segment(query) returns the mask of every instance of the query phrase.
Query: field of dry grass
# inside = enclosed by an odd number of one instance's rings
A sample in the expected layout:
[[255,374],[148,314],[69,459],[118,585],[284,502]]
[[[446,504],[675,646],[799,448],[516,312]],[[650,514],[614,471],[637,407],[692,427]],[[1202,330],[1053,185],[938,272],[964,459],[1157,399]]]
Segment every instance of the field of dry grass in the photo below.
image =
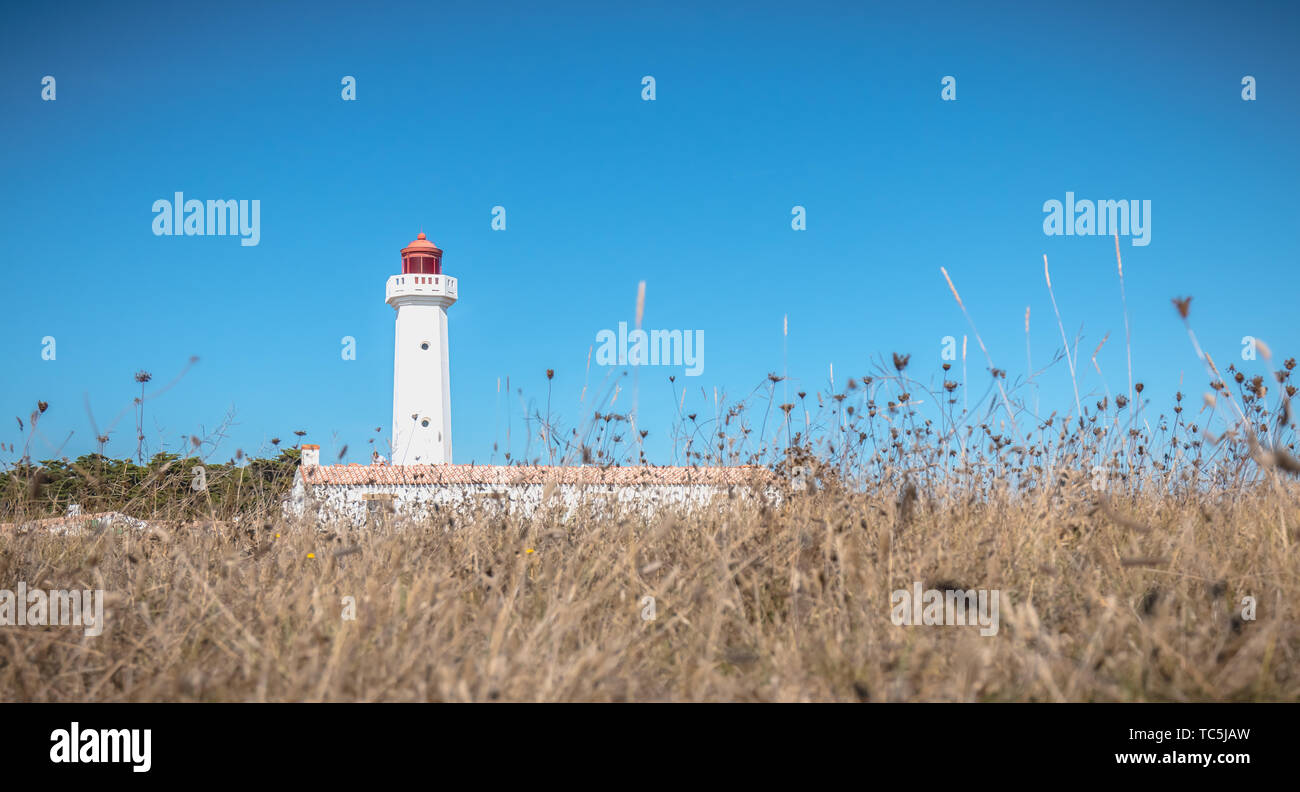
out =
[[[867,494],[836,489],[794,496],[777,509],[729,504],[714,514],[650,521],[464,520],[381,527],[345,537],[275,520],[248,529],[197,521],[148,534],[107,530],[70,538],[33,531],[0,537],[0,578],[51,588],[104,588],[108,593],[106,632],[97,638],[66,627],[0,630],[0,696],[7,700],[509,700],[972,701],[999,700],[1300,700],[1300,564],[1296,486],[1099,502],[1088,487],[1068,482],[1036,496],[1003,491],[981,497]],[[890,619],[890,591],[915,582],[938,588],[996,588],[1002,592],[1000,631],[987,638],[970,626],[895,626]],[[1239,618],[1245,595],[1259,602],[1255,621]],[[342,619],[347,596],[356,598],[355,620]],[[645,596],[655,597],[654,619],[646,619]]]

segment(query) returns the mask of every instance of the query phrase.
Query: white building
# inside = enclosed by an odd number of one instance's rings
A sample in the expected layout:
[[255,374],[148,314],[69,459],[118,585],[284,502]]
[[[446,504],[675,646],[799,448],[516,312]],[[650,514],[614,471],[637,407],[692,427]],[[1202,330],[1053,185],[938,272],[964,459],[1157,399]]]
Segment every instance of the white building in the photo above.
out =
[[387,278],[386,302],[396,310],[391,464],[320,465],[318,445],[303,444],[301,463],[284,509],[287,515],[328,523],[365,524],[368,520],[397,516],[420,519],[441,508],[462,511],[484,509],[530,514],[541,509],[559,508],[566,516],[585,506],[602,513],[629,510],[648,515],[667,507],[704,508],[720,497],[774,501],[782,497],[771,472],[762,467],[550,466],[484,466],[452,464],[447,309],[458,300],[457,280],[442,273],[442,252],[422,233],[401,252],[402,272]]
[[420,465],[416,466],[358,465],[314,466],[303,464],[296,476],[286,509],[291,516],[309,517],[326,524],[338,522],[354,526],[397,516],[421,520],[443,509],[466,515],[479,510],[489,514],[532,514],[552,508],[566,518],[585,508],[597,516],[631,512],[649,517],[662,510],[681,507],[688,511],[725,504],[733,499],[750,502],[781,500],[770,471],[757,467],[656,467]]

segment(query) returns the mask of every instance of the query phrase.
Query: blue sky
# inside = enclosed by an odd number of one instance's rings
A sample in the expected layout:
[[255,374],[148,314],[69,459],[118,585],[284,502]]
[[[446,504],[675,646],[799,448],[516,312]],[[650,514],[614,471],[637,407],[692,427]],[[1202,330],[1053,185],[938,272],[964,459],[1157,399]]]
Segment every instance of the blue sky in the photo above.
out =
[[[689,4],[673,7],[514,3],[390,5],[226,3],[208,13],[178,4],[8,4],[0,31],[0,249],[5,285],[0,324],[0,442],[23,448],[23,422],[40,399],[49,403],[32,456],[79,455],[95,448],[87,402],[102,430],[137,394],[133,372],[151,370],[157,391],[197,356],[201,359],[174,387],[146,403],[149,450],[173,449],[181,436],[213,431],[231,409],[237,415],[214,459],[305,429],[329,459],[346,443],[351,461],[366,461],[375,426],[387,440],[391,415],[393,312],[384,302],[384,280],[399,269],[398,251],[422,229],[444,250],[444,271],[459,278],[461,300],[449,311],[455,461],[490,461],[511,410],[516,458],[523,452],[520,397],[497,392],[498,377],[544,408],[552,368],[551,411],[571,426],[620,370],[584,369],[597,332],[634,319],[637,282],[647,281],[645,328],[704,330],[704,374],[689,379],[670,366],[636,371],[638,405],[652,460],[670,460],[669,428],[677,408],[668,376],[688,386],[687,411],[711,412],[700,388],[740,397],[787,365],[792,389],[822,390],[833,363],[838,385],[892,352],[910,353],[915,377],[938,375],[942,337],[970,332],[938,269],[951,273],[999,368],[1025,374],[1024,310],[1030,306],[1033,360],[1043,364],[1062,346],[1041,271],[1047,253],[1066,330],[1081,333],[1083,391],[1100,393],[1104,385],[1086,358],[1108,332],[1099,361],[1111,391],[1126,389],[1123,317],[1111,238],[1043,234],[1044,201],[1077,198],[1151,200],[1151,244],[1138,248],[1122,237],[1134,369],[1157,415],[1178,389],[1199,394],[1206,380],[1169,298],[1190,294],[1197,337],[1221,365],[1240,360],[1241,337],[1259,336],[1282,358],[1300,352],[1293,302],[1300,282],[1295,218],[1300,108],[1300,8],[1293,4],[1095,2],[1086,4],[917,3]],[[152,203],[180,191],[193,199],[259,199],[261,244],[245,248],[232,236],[154,236]],[[1040,378],[1042,412],[1073,409],[1069,375],[1062,361]],[[114,428],[109,454],[134,454],[134,421],[129,411]],[[970,394],[983,395],[990,379],[971,339]],[[957,101],[940,100],[943,76],[957,78]],[[807,207],[807,231],[791,229],[792,206]],[[57,100],[41,101],[42,76],[57,78]],[[1258,100],[1241,100],[1242,76],[1256,77]],[[357,101],[342,101],[342,76],[356,76]],[[490,228],[494,205],[507,208],[507,231]],[[641,100],[643,75],[656,78],[656,101]],[[341,359],[342,336],[356,338],[357,360]],[[42,360],[43,337],[56,338],[56,360]],[[629,408],[632,375],[616,409]]]

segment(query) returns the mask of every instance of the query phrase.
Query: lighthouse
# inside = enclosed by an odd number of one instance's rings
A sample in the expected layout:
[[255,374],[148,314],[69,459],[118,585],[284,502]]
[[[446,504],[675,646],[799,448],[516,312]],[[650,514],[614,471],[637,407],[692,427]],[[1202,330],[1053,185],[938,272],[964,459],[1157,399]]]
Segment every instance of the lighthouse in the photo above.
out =
[[452,460],[447,309],[457,301],[457,280],[442,273],[442,251],[421,233],[401,253],[401,273],[388,277],[386,288],[386,302],[396,310],[392,439],[392,465],[450,464]]
[[387,277],[386,302],[396,310],[391,465],[321,464],[319,445],[303,444],[300,464],[282,510],[286,517],[330,522],[344,520],[356,527],[389,520],[388,514],[427,522],[435,512],[447,510],[474,516],[486,509],[530,514],[562,507],[566,518],[581,507],[583,515],[632,511],[649,517],[664,508],[704,509],[720,498],[743,501],[756,497],[769,504],[779,504],[783,496],[776,476],[762,466],[709,466],[663,467],[647,465],[496,465],[452,464],[447,309],[458,300],[457,280],[442,273],[442,251],[422,234],[401,251],[401,272]]

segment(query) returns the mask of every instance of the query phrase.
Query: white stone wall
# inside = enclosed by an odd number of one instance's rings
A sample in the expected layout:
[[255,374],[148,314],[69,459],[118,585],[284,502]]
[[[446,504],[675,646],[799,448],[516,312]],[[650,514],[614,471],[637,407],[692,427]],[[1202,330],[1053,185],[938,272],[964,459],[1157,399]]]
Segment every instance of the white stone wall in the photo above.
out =
[[443,509],[466,515],[478,512],[531,515],[549,508],[558,510],[563,518],[569,518],[584,506],[599,515],[635,514],[650,517],[665,509],[683,508],[689,512],[711,507],[724,508],[732,498],[780,503],[781,493],[774,486],[758,494],[749,486],[687,485],[601,485],[535,484],[507,485],[476,484],[424,485],[314,485],[309,492],[298,473],[285,508],[286,515],[302,518],[313,518],[324,525],[339,524],[361,527],[367,523],[368,513],[375,518],[387,507],[383,501],[368,500],[366,496],[391,494],[392,518],[422,520]]

